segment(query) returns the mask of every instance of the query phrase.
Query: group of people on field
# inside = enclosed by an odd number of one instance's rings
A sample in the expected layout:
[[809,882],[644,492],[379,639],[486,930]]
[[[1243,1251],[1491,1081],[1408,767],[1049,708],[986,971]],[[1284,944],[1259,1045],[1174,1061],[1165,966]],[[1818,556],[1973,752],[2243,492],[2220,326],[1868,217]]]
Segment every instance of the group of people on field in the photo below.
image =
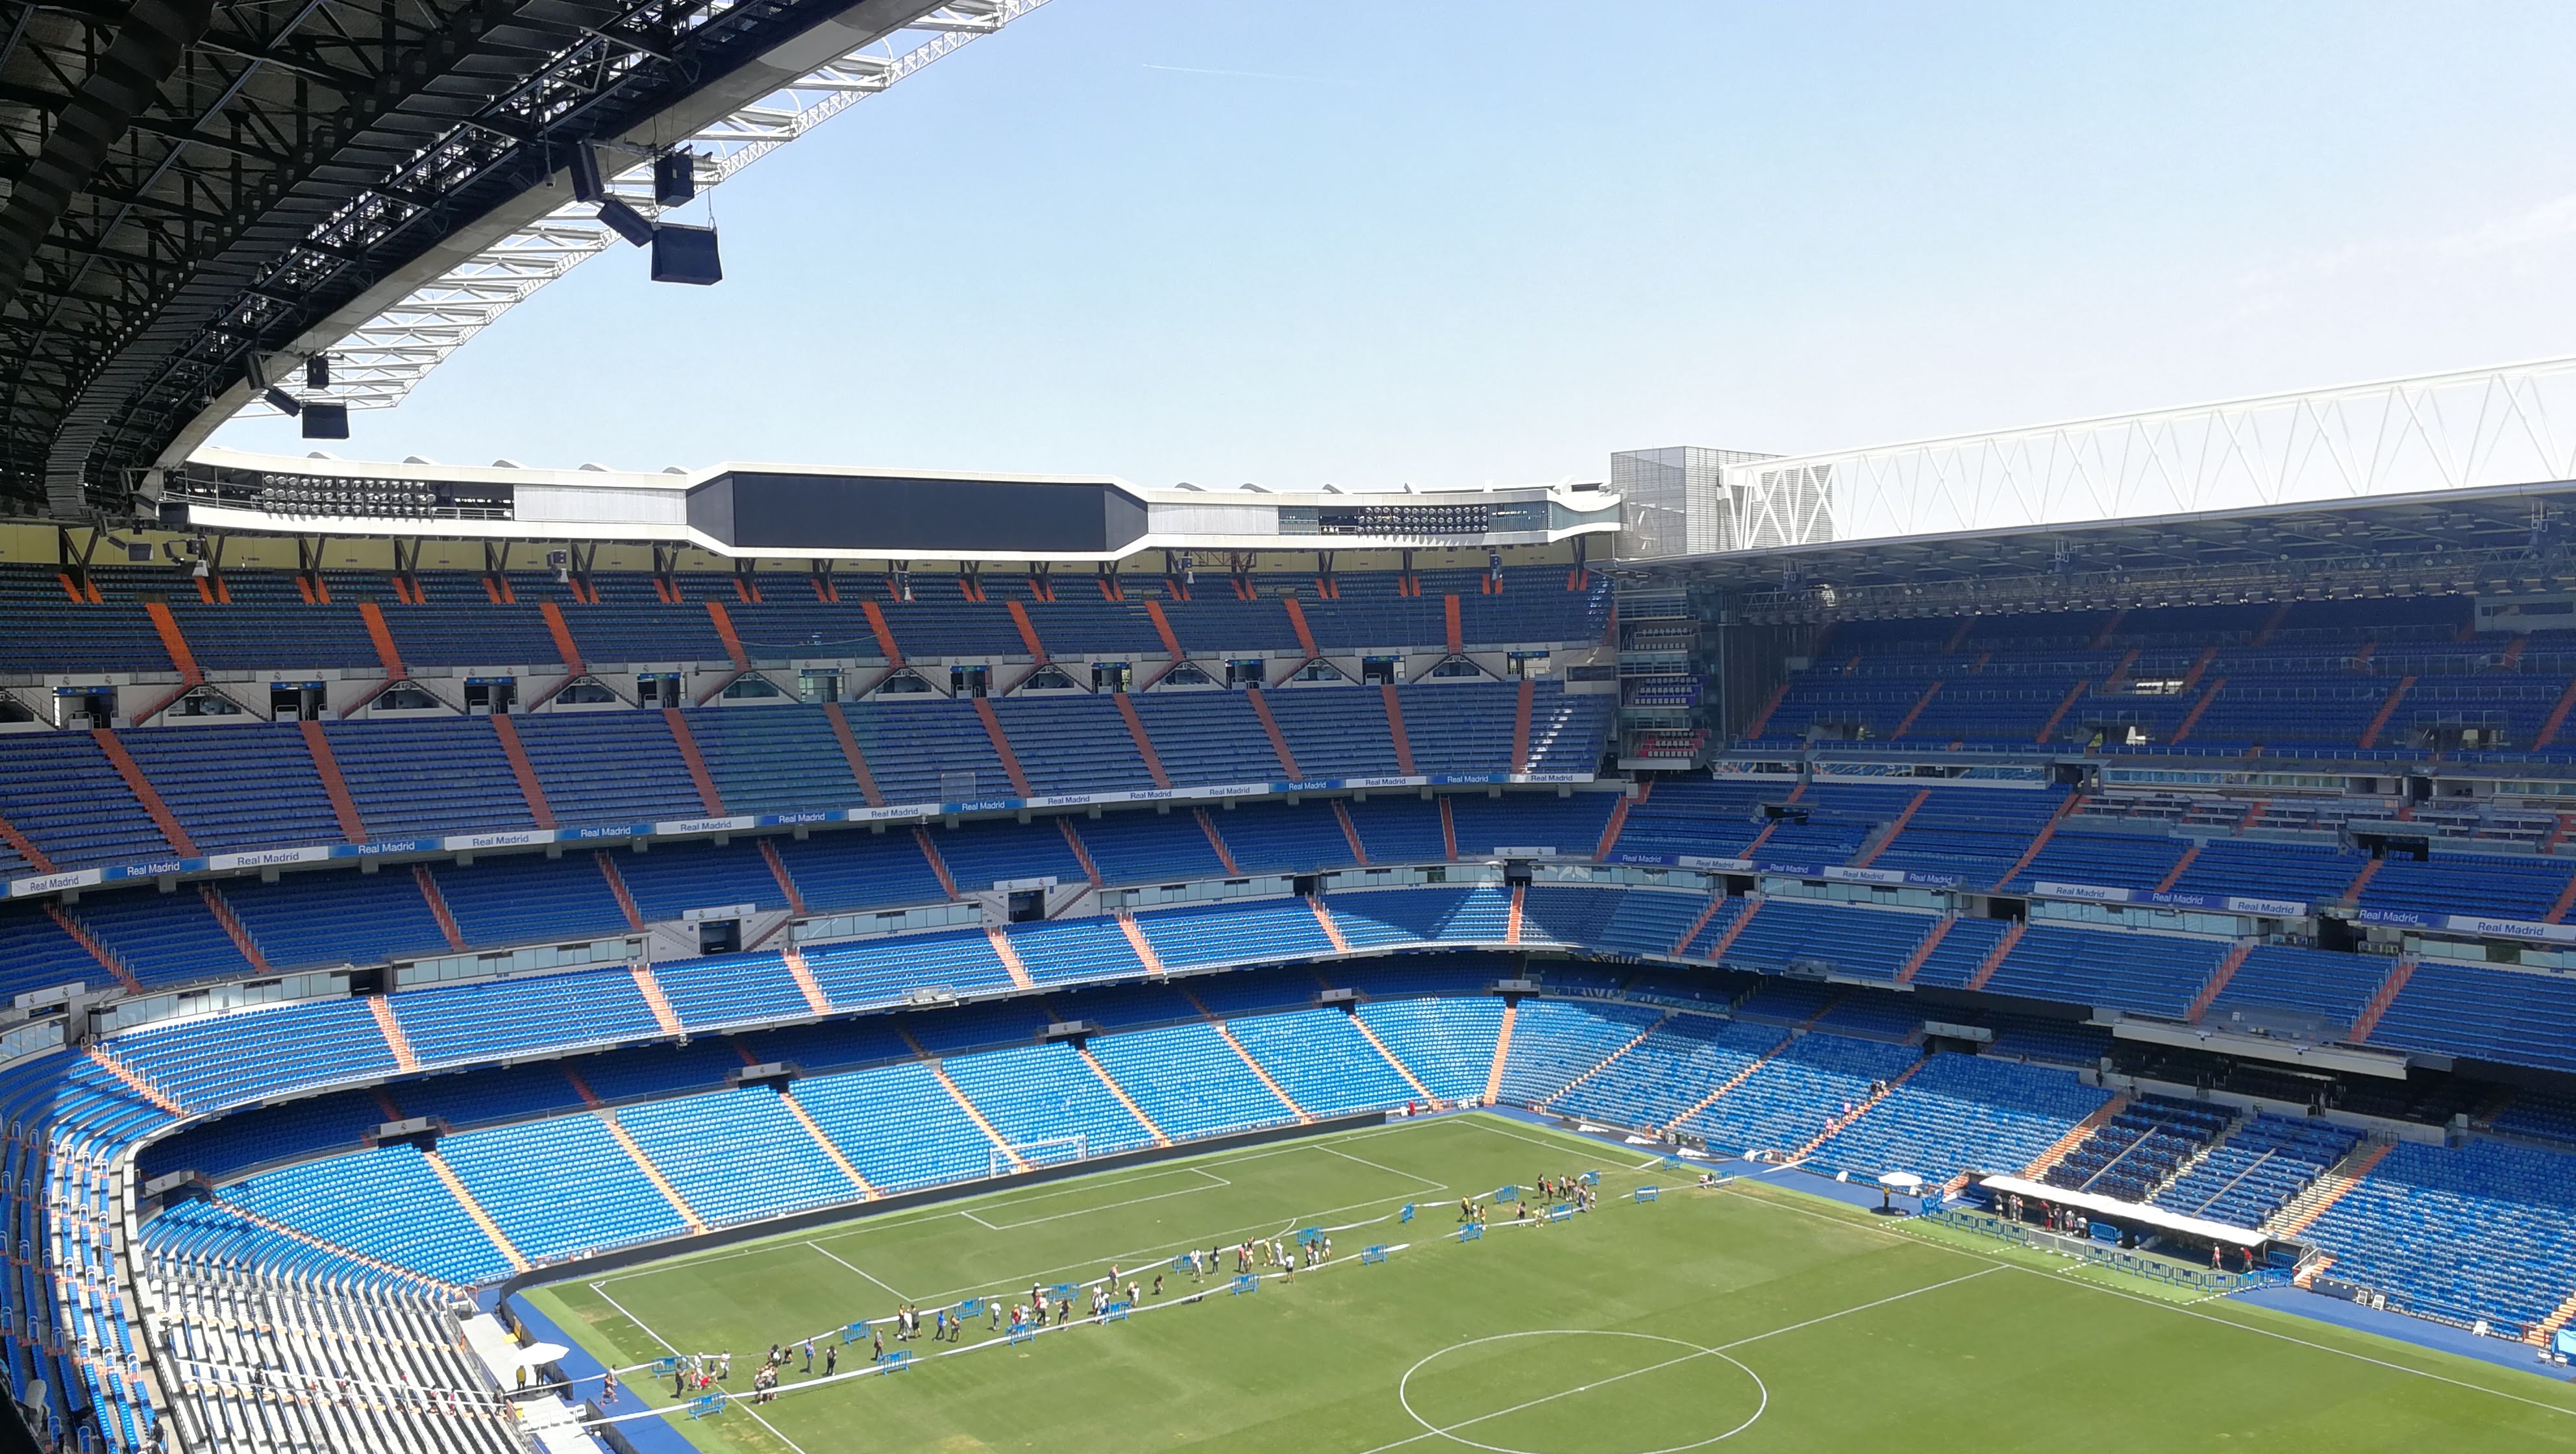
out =
[[[1281,1237],[1244,1239],[1229,1247],[1222,1243],[1183,1254],[1193,1284],[1218,1271],[1231,1251],[1237,1276],[1275,1267],[1292,1280],[1298,1270],[1328,1263],[1334,1254],[1330,1234],[1318,1231],[1296,1240]],[[1076,1317],[1072,1285],[1060,1286],[1052,1298],[1045,1285],[1032,1283],[1025,1301],[984,1298],[988,1331],[1001,1332],[1006,1315],[1011,1333],[1069,1325]],[[1126,1276],[1112,1263],[1106,1277],[1090,1284],[1089,1320],[1102,1320],[1122,1296],[1129,1307],[1165,1293],[1165,1273],[1156,1272],[1148,1295],[1139,1278]],[[817,1350],[811,1337],[791,1344],[773,1344],[752,1381],[752,1401],[772,1402],[791,1361],[801,1355],[803,1375],[814,1375]],[[674,1375],[674,1396],[719,1388],[730,1375],[730,1352],[685,1359]],[[1597,1206],[1597,1191],[1582,1176],[1541,1176],[1532,1184],[1540,1196],[1553,1203],[1571,1203],[1575,1211],[1588,1212]],[[868,1325],[873,1356],[884,1357],[888,1327],[898,1343],[920,1338],[924,1330],[920,1309],[908,1301],[899,1304],[891,1318]],[[928,1336],[932,1342],[960,1342],[966,1319],[961,1311],[945,1306],[933,1309]],[[1482,1225],[1488,1207],[1472,1196],[1460,1199],[1459,1222]],[[822,1349],[823,1377],[835,1376],[840,1352],[836,1342]],[[1533,1218],[1529,1200],[1521,1200],[1516,1215],[1521,1221]],[[615,1398],[613,1374],[603,1387],[604,1401]]]

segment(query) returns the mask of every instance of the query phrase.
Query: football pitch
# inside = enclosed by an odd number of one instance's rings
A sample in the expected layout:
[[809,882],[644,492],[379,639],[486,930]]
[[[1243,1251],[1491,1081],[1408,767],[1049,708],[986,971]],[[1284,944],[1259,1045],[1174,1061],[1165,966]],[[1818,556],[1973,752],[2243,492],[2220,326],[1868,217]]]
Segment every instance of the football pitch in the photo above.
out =
[[[1027,1449],[1069,1454],[1161,1448],[1372,1454],[1464,1447],[1515,1454],[1664,1454],[1685,1449],[1770,1450],[2576,1450],[2576,1388],[2537,1376],[2180,1290],[1867,1213],[1747,1177],[1710,1191],[1634,1152],[1488,1114],[1466,1114],[1132,1167],[890,1213],[533,1290],[526,1295],[607,1364],[634,1369],[617,1413],[673,1401],[643,1366],[671,1351],[731,1351],[731,1389],[744,1391],[768,1346],[815,1337],[816,1374],[792,1358],[778,1398],[672,1424],[707,1450],[786,1454]],[[1015,1344],[977,1318],[956,1344],[904,1343],[916,1360],[900,1372],[870,1372],[866,1340],[847,1346],[837,1379],[822,1377],[822,1350],[848,1322],[888,1317],[902,1299],[929,1309],[978,1294],[1021,1302],[1031,1287],[1102,1278],[1112,1263],[1148,1288],[1161,1270],[1165,1289],[1120,1323],[1075,1323]],[[1232,1252],[1203,1284],[1167,1268],[1173,1253],[1330,1227],[1334,1262],[1234,1293]],[[1479,1240],[1458,1241],[1459,1197],[1597,1169],[1599,1210],[1552,1225],[1517,1225],[1502,1204]]]

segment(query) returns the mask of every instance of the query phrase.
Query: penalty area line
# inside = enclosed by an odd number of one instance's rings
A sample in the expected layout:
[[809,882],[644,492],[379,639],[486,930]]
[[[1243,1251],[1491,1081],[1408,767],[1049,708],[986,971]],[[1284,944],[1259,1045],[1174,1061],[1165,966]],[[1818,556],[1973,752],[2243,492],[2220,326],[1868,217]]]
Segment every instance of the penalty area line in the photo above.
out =
[[815,1242],[809,1241],[804,1244],[813,1250],[904,1301],[910,1301],[903,1292]]
[[676,1356],[681,1351],[649,1325],[606,1293],[602,1284],[595,1282],[588,1285],[591,1291],[650,1337],[668,1352]]
[[[1234,1183],[1202,1167],[1179,1168],[1205,1178],[1201,1183],[1166,1192],[1084,1207],[1008,1223],[995,1224],[969,1211],[960,1211],[959,1215],[989,1230],[997,1232],[1033,1227],[1060,1220],[1233,1187]],[[1027,1202],[1040,1202],[1048,1198],[1028,1198]]]

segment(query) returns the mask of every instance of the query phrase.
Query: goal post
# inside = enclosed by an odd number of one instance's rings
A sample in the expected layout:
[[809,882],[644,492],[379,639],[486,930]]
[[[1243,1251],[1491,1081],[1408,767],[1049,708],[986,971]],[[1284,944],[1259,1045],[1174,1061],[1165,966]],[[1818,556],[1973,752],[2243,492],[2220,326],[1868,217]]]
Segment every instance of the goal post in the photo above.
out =
[[992,1147],[988,1155],[988,1176],[996,1178],[1027,1168],[1060,1165],[1089,1159],[1087,1136],[1077,1135],[1042,1138]]

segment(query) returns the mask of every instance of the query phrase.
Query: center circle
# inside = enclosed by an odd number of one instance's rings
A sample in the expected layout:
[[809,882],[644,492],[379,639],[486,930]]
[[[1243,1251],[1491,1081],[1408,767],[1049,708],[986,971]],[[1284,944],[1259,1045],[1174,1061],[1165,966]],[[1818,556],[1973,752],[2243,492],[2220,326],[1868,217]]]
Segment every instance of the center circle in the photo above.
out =
[[[1735,1426],[1705,1438],[1649,1450],[1624,1451],[1628,1454],[1678,1454],[1724,1441],[1752,1426],[1767,1409],[1768,1388],[1754,1371],[1722,1350],[1663,1335],[1619,1330],[1581,1329],[1538,1329],[1499,1334],[1460,1342],[1432,1352],[1411,1366],[1399,1380],[1398,1397],[1406,1413],[1430,1435],[1491,1454],[1552,1454],[1556,1451],[1522,1449],[1498,1443],[1482,1442],[1458,1432],[1562,1398],[1592,1391],[1623,1379],[1704,1359],[1728,1364],[1750,1381],[1757,1398],[1754,1409]],[[1631,1369],[1444,1425],[1415,1408],[1412,1386],[1415,1378],[1442,1358],[1476,1348],[1523,1339],[1571,1339],[1576,1338],[1612,1338],[1667,1345],[1668,1353]]]

